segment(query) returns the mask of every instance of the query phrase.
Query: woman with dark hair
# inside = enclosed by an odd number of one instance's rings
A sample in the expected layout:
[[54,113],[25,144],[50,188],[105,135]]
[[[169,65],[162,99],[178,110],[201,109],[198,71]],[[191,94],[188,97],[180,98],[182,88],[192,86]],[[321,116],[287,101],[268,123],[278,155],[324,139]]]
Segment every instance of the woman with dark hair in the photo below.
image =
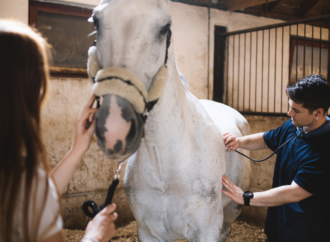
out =
[[[91,97],[77,122],[75,145],[53,171],[50,170],[50,165],[42,139],[41,130],[40,111],[47,98],[49,86],[48,82],[47,43],[40,35],[24,24],[16,22],[1,20],[0,25],[0,69],[1,77],[0,100],[1,117],[0,126],[0,241],[10,242],[15,241],[39,241],[43,242],[64,241],[62,230],[63,223],[60,213],[59,194],[63,193],[84,153],[88,150],[94,130],[94,115],[98,109],[91,108],[95,98]],[[107,241],[115,234],[114,221],[118,216],[114,213],[115,208],[114,204],[106,207],[88,224],[83,242],[99,242]]]

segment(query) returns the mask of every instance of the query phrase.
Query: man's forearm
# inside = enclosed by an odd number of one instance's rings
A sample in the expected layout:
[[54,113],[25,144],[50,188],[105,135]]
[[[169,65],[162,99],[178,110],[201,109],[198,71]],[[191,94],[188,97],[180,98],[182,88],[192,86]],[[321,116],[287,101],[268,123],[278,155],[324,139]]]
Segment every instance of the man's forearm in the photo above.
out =
[[253,206],[257,206],[272,207],[290,203],[298,202],[312,195],[312,194],[308,192],[293,182],[291,185],[280,186],[280,187],[275,188],[262,192],[258,192],[254,193],[254,197],[250,201],[250,205]]
[[263,135],[265,133],[256,133],[258,134],[254,134],[241,137],[238,138],[240,143],[239,148],[241,148],[249,150],[257,150],[266,149],[268,148],[264,140]]

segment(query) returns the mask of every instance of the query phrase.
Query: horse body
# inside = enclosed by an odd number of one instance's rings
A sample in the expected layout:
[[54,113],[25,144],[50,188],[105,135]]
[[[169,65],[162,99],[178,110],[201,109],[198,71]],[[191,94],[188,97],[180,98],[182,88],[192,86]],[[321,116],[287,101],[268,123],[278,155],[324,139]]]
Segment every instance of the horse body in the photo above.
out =
[[[235,110],[225,105],[205,100],[198,100],[187,90],[180,79],[175,63],[173,43],[168,50],[168,60],[167,64],[168,76],[163,94],[156,105],[150,113],[145,125],[145,134],[137,151],[129,158],[124,179],[124,187],[133,213],[137,221],[139,240],[144,242],[149,241],[173,241],[186,238],[190,241],[225,241],[230,230],[230,224],[238,215],[241,208],[221,192],[221,178],[224,173],[236,184],[244,190],[248,188],[249,182],[250,168],[249,161],[233,152],[226,152],[222,137],[224,131],[240,136],[248,134],[249,128],[247,121]],[[137,10],[130,15],[125,13],[126,18],[120,23],[141,23],[139,17],[147,18],[146,8],[150,7],[150,15],[152,20],[146,21],[142,29],[157,30],[155,26],[151,28],[145,25],[156,22],[163,26],[169,18],[166,0],[114,0],[102,2],[98,9],[98,16],[101,20],[98,38],[98,56],[101,66],[123,66],[140,76],[148,89],[153,76],[159,67],[164,64],[165,50],[164,38],[149,36],[144,33],[145,39],[142,34],[143,30],[138,31],[134,28],[129,28],[134,35],[127,39],[127,32],[120,46],[118,38],[114,49],[115,39],[108,37],[107,32],[111,30],[113,34],[124,31],[119,29],[113,29],[116,25],[107,25],[108,17],[113,19],[119,16],[115,8],[122,4],[122,10],[127,7],[125,3],[130,5],[128,9],[141,8],[142,13]],[[125,50],[125,42],[130,44]],[[107,43],[112,43],[110,50]],[[146,49],[148,44],[152,47]]]
[[[131,207],[138,224],[140,241],[171,241],[186,238],[192,241],[220,241],[221,231],[223,227],[223,208],[229,204],[230,199],[221,193],[221,176],[225,173],[232,179],[235,184],[241,184],[243,190],[247,188],[249,180],[249,163],[236,153],[225,151],[222,135],[225,131],[241,136],[243,132],[248,133],[249,128],[245,119],[236,111],[225,105],[205,100],[201,101],[196,99],[184,86],[180,80],[172,57],[174,52],[170,49],[170,56],[168,68],[169,76],[163,95],[158,104],[150,114],[145,127],[145,137],[142,141],[138,150],[128,161],[124,182],[125,189]],[[237,207],[227,216],[232,217],[228,226],[238,215],[241,208]],[[227,235],[228,229],[222,233],[223,240]]]

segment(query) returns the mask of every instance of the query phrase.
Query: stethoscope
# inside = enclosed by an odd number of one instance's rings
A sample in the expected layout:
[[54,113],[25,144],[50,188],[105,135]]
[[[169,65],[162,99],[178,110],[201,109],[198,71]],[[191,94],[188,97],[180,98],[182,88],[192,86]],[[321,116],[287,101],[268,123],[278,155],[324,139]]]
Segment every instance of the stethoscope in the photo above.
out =
[[261,162],[266,160],[273,156],[273,155],[285,145],[293,139],[293,138],[298,137],[302,137],[318,120],[318,116],[316,116],[316,120],[310,125],[307,128],[299,129],[299,127],[296,127],[298,132],[300,132],[301,133],[297,135],[296,133],[288,140],[274,151],[271,155],[264,159],[260,160],[256,160],[251,158],[240,152],[236,150],[234,151],[245,157],[253,161],[257,162]]

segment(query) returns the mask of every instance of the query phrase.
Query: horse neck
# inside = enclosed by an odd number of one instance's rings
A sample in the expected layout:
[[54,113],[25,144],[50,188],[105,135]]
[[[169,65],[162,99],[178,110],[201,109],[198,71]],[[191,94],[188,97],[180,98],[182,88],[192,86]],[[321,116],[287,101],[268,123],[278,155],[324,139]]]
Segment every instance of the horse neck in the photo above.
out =
[[189,118],[192,115],[190,107],[194,106],[197,100],[186,88],[181,81],[175,62],[173,48],[170,48],[169,53],[169,59],[167,64],[168,68],[168,79],[163,94],[154,109],[150,112],[145,129],[146,135],[146,142],[150,141],[154,144],[161,142],[165,142],[169,139],[173,139],[172,133],[182,137],[183,137],[184,133],[189,131],[188,129],[184,129],[185,123],[185,119]]

